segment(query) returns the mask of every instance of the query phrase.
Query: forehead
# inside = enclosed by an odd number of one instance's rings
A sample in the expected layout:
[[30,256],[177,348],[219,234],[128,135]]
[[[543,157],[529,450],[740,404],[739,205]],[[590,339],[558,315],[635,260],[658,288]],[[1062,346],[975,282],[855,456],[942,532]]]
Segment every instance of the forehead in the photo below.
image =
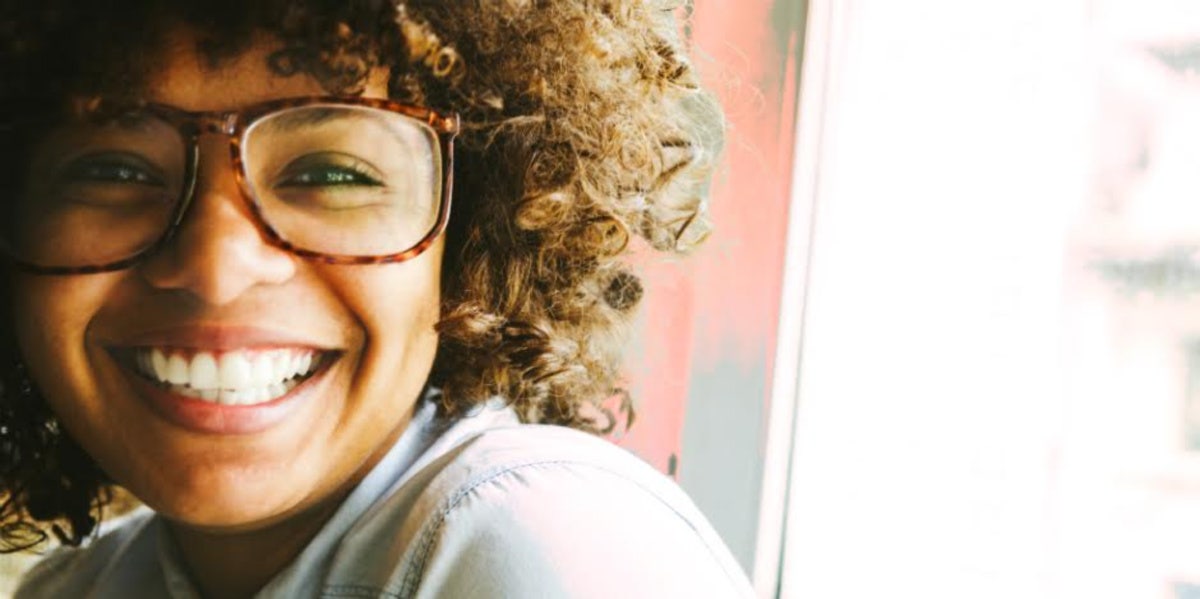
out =
[[[190,111],[219,111],[236,110],[248,105],[283,98],[325,95],[330,93],[313,77],[302,70],[287,76],[272,70],[273,57],[284,47],[280,41],[267,35],[258,35],[238,54],[223,58],[215,64],[203,53],[195,35],[185,31],[171,34],[168,42],[156,51],[160,53],[146,82],[146,99],[152,102],[170,105]],[[364,95],[370,97],[386,97],[386,73],[375,72],[369,79]]]

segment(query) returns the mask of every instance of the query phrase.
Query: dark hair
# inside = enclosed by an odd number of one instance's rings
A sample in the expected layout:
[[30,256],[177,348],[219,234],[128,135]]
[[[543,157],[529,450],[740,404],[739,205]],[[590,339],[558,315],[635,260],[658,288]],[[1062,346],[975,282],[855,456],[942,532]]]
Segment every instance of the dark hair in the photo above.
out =
[[[455,206],[447,239],[439,349],[430,383],[443,388],[443,412],[453,416],[496,394],[509,400],[523,420],[561,424],[601,433],[612,428],[615,419],[600,404],[616,394],[620,351],[632,312],[642,296],[642,282],[621,257],[636,236],[657,250],[684,252],[704,240],[709,230],[704,194],[723,131],[720,113],[683,54],[676,3],[651,0],[414,0],[398,3],[379,0],[87,0],[2,1],[0,20],[0,154],[19,155],[30,141],[15,123],[43,107],[118,95],[134,101],[155,68],[153,48],[162,47],[170,31],[183,26],[198,33],[201,54],[215,65],[245,49],[256,32],[271,34],[285,43],[270,64],[278,73],[308,72],[334,94],[357,94],[373,67],[390,69],[389,93],[394,99],[461,112],[464,126],[456,155]],[[109,499],[110,481],[58,424],[21,366],[9,313],[0,328],[0,368],[4,387],[0,407],[0,548],[21,549],[44,539],[39,522],[51,524],[61,540],[75,545],[93,530],[98,511]]]

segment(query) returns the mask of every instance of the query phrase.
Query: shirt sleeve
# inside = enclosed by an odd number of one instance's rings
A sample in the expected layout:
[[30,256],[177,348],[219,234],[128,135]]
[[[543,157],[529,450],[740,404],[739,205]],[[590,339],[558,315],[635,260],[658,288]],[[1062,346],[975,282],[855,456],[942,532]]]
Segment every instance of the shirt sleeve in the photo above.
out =
[[603,466],[568,462],[546,462],[512,467],[487,478],[462,491],[446,508],[420,567],[421,579],[415,596],[422,599],[523,598],[726,598],[754,596],[743,573],[709,527],[679,490],[677,499]]

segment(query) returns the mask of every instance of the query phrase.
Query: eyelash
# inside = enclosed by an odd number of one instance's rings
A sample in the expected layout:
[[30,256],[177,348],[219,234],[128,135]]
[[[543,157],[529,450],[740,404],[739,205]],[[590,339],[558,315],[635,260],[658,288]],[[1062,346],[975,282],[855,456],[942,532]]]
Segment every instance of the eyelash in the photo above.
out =
[[[350,165],[317,165],[284,180],[277,186],[282,187],[311,187],[344,186],[380,187],[384,185],[378,180],[365,168],[360,165],[354,164]],[[313,176],[313,171],[321,171],[324,175],[333,174],[341,176],[349,174],[357,178],[353,181],[338,181],[318,180],[300,181],[304,178]]]
[[102,183],[133,184],[155,186],[162,186],[163,182],[156,176],[145,169],[137,166],[119,162],[103,161],[78,163],[67,170],[68,180],[81,183],[91,183],[98,182]]

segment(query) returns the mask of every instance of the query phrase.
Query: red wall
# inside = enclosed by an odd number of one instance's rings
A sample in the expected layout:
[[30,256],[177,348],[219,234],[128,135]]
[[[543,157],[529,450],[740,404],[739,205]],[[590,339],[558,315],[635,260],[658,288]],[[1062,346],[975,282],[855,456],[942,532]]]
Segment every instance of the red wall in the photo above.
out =
[[716,370],[732,368],[730,375],[766,378],[754,386],[767,391],[759,396],[735,398],[743,402],[758,402],[757,410],[765,414],[778,316],[791,179],[803,6],[800,0],[696,0],[690,28],[693,58],[709,89],[718,95],[726,111],[728,126],[725,157],[713,188],[712,210],[716,231],[701,252],[685,260],[653,259],[645,268],[648,291],[637,339],[628,368],[639,411],[637,423],[621,443],[665,472],[671,456],[680,454],[689,399],[706,390],[691,388],[695,373],[721,374]]

